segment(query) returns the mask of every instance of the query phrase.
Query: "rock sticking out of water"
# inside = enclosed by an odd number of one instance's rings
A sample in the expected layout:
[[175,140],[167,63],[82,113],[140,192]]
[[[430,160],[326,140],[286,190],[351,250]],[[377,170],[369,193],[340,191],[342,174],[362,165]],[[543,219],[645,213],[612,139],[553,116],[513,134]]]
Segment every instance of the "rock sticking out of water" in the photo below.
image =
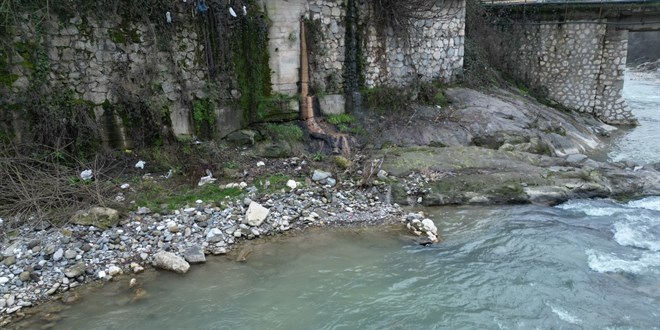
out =
[[425,218],[423,214],[419,213],[410,213],[403,218],[403,220],[406,224],[407,227],[414,235],[428,239],[428,241],[425,240],[419,243],[426,246],[430,240],[430,243],[436,243],[439,241],[437,235],[437,228],[432,220],[428,218]]
[[164,251],[160,251],[153,256],[153,261],[152,265],[157,268],[171,271],[182,274],[187,272],[190,267],[189,263],[182,258],[178,256],[173,253]]
[[184,251],[183,255],[185,260],[191,264],[196,263],[205,263],[206,259],[202,247],[198,245],[194,245],[196,246],[191,247]]

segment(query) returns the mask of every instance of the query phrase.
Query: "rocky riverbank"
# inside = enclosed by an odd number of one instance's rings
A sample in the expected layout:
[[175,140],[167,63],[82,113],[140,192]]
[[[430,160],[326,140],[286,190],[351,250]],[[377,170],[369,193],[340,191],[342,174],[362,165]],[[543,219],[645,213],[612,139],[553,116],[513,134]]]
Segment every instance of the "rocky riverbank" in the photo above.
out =
[[71,290],[85,283],[96,281],[106,281],[123,274],[139,273],[150,265],[182,273],[188,270],[189,264],[205,262],[207,255],[223,255],[232,250],[239,241],[315,226],[348,226],[381,224],[403,220],[400,206],[381,202],[385,186],[375,186],[367,191],[355,189],[355,183],[348,181],[335,186],[328,185],[313,182],[306,187],[259,196],[254,187],[246,187],[241,198],[222,201],[222,207],[199,200],[196,205],[164,214],[153,213],[144,207],[120,220],[119,226],[103,229],[94,226],[72,225],[44,230],[23,227],[18,236],[3,243],[0,267],[0,325],[6,325],[10,320],[23,317],[24,310],[45,300],[60,299],[66,304],[74,303],[78,298]]
[[[444,108],[421,107],[407,117],[384,122],[377,118],[366,118],[367,141],[359,156],[323,164],[334,171],[321,171],[296,158],[266,160],[253,155],[246,156],[250,161],[226,177],[247,178],[244,182],[207,183],[225,188],[241,189],[240,197],[228,197],[222,200],[201,200],[176,210],[158,213],[136,204],[138,210],[122,217],[105,209],[97,209],[74,217],[71,224],[60,228],[22,227],[11,235],[5,234],[0,249],[0,327],[29,314],[32,307],[42,301],[59,299],[67,305],[79,300],[75,288],[85,283],[109,281],[123,274],[137,273],[152,266],[184,274],[195,263],[205,262],[207,256],[231,253],[240,241],[316,226],[356,226],[403,222],[415,234],[425,236],[416,240],[421,244],[430,244],[438,239],[434,222],[416,214],[405,215],[399,205],[421,205],[534,203],[552,205],[574,198],[612,197],[621,198],[660,194],[660,174],[654,169],[629,162],[605,163],[590,159],[586,154],[602,145],[599,137],[616,129],[587,117],[561,112],[535,102],[527,96],[499,90],[487,93],[466,89],[451,89],[446,92],[450,105]],[[287,183],[274,191],[258,179],[274,173]],[[248,255],[239,252],[235,260],[246,260]],[[245,147],[246,154],[259,145]],[[118,185],[118,197],[124,198]],[[135,288],[137,297],[144,293]]]

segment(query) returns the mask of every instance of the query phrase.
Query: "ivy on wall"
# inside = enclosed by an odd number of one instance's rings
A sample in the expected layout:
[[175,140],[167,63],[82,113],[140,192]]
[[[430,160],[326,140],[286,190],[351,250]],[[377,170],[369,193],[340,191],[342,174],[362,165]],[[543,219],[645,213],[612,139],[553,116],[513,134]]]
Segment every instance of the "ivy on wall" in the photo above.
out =
[[261,101],[270,97],[272,93],[271,78],[271,71],[269,65],[268,35],[269,21],[266,11],[255,10],[259,7],[254,5],[245,17],[244,15],[232,32],[232,60],[234,67],[234,72],[240,94],[239,99],[239,106],[243,113],[245,121],[249,123],[255,122],[265,114],[259,112]]

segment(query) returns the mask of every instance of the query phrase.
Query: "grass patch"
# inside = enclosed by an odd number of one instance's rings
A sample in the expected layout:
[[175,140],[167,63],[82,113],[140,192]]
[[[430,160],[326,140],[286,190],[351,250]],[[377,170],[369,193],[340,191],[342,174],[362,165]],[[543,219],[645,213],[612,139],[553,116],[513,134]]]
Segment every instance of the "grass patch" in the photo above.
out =
[[334,115],[330,115],[328,118],[328,122],[329,122],[334,125],[355,123],[356,119],[355,117],[349,114],[338,114]]
[[161,209],[174,210],[187,205],[193,205],[196,200],[202,200],[206,202],[219,202],[228,197],[236,197],[241,195],[242,191],[238,188],[222,188],[216,185],[211,184],[184,190],[178,191],[156,182],[146,182],[139,188],[139,194],[136,200],[136,205],[142,207],[147,207],[153,210],[163,210]]
[[257,178],[255,181],[255,186],[262,192],[266,193],[270,193],[278,191],[282,189],[290,189],[285,185],[291,178],[284,174],[279,173],[273,175]]
[[303,137],[303,133],[302,129],[298,126],[294,124],[267,124],[266,129],[267,133],[275,140],[296,141],[302,141]]
[[339,131],[343,133],[350,133],[360,135],[366,134],[366,131],[353,115],[345,114],[338,114],[336,115],[330,115],[328,118],[328,122],[336,126]]
[[438,82],[428,82],[419,84],[418,88],[418,101],[423,104],[433,106],[441,106],[443,107],[448,105],[445,95],[443,91],[445,87],[444,85]]

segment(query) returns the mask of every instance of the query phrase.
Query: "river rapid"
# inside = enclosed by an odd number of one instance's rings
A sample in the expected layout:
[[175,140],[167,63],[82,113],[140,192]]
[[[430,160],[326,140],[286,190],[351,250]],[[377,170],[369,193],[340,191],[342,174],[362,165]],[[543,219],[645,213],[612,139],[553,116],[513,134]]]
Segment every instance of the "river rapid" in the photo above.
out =
[[[36,317],[23,324],[26,329],[50,324],[59,329],[535,329],[660,329],[660,197],[648,197],[623,203],[610,200],[576,200],[554,207],[528,205],[488,207],[448,207],[423,209],[437,224],[442,243],[427,247],[418,245],[398,226],[366,229],[311,229],[301,235],[252,241],[243,247],[253,251],[247,262],[235,262],[232,256],[214,258],[183,276],[170,273],[151,271],[137,277],[147,295],[136,301],[125,279],[98,288],[88,287],[79,304],[65,307],[54,322]],[[656,142],[660,119],[660,81],[627,80],[625,95],[641,123],[640,127],[614,137],[614,147],[607,152],[610,159],[647,163],[660,161],[660,144]]]

